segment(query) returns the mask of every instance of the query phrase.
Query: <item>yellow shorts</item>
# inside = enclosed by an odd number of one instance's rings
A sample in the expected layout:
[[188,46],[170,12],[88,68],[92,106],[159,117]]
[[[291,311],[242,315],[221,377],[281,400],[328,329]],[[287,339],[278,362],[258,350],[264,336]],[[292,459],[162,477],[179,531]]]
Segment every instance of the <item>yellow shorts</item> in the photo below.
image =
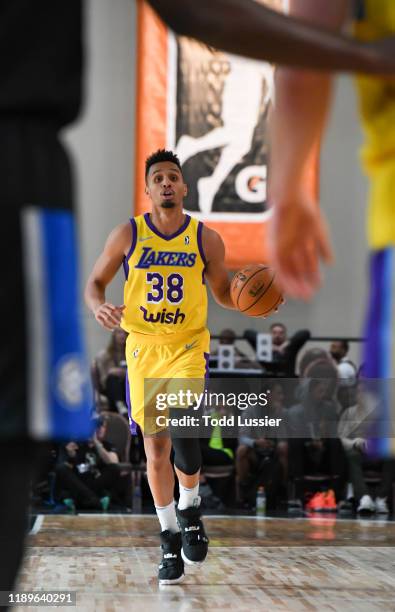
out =
[[129,333],[126,344],[126,355],[128,379],[128,389],[129,421],[133,432],[133,421],[138,424],[145,435],[156,434],[164,428],[158,426],[157,417],[168,413],[158,408],[158,394],[174,394],[187,387],[193,392],[200,393],[204,392],[205,382],[208,372],[208,363],[210,339],[209,330],[204,329],[157,336],[133,332]]

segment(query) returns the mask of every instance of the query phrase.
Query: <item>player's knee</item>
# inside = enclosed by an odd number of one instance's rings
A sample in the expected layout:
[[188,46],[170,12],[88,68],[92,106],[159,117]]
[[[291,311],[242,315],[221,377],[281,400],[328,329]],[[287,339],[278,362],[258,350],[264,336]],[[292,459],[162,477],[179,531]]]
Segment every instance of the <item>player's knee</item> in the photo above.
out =
[[146,439],[144,444],[147,461],[152,468],[158,469],[163,466],[165,461],[169,459],[171,449],[170,442],[166,442],[161,439]]
[[187,475],[194,475],[200,470],[201,464],[201,457],[200,444],[198,439],[190,439],[186,440],[182,439],[173,439],[174,457],[174,463],[176,468]]
[[201,466],[201,461],[193,461],[189,459],[182,458],[182,459],[175,457],[175,465],[179,471],[186,475],[191,476],[195,474],[200,470]]

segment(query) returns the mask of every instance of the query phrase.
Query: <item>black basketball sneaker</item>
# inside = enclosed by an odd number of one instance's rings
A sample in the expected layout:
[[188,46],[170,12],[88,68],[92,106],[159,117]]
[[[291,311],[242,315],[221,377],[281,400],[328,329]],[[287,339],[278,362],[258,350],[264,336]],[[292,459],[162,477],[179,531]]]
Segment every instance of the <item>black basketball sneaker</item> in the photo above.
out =
[[181,540],[181,533],[171,533],[170,531],[166,530],[160,533],[161,548],[163,553],[161,562],[158,569],[158,577],[160,585],[167,585],[179,583],[184,579],[184,563],[181,554],[182,541]]
[[203,524],[201,520],[201,511],[199,507],[190,507],[183,510],[177,510],[177,519],[181,530],[182,546],[181,556],[185,563],[189,565],[199,565],[204,561],[207,555],[209,540],[205,532]]

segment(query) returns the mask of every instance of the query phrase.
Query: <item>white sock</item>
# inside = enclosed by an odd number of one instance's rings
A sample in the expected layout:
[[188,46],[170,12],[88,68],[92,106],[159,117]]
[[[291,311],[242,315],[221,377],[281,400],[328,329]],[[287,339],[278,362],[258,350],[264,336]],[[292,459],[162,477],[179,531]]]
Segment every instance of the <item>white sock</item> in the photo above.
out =
[[199,507],[201,499],[198,494],[199,488],[199,482],[195,487],[189,488],[183,487],[180,483],[179,486],[180,496],[178,504],[178,509],[183,510],[190,507]]
[[162,507],[155,507],[156,511],[161,527],[161,531],[169,530],[172,533],[176,533],[180,531],[176,517],[175,504],[174,499],[169,505]]

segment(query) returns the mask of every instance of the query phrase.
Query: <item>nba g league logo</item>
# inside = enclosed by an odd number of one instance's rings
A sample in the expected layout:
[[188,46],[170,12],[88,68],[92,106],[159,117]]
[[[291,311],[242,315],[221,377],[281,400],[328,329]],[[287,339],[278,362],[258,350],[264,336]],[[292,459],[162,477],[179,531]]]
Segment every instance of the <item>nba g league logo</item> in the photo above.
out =
[[70,353],[63,356],[57,363],[54,369],[53,389],[56,397],[63,407],[71,411],[79,409],[82,403],[87,396],[87,391],[89,387],[89,375],[86,366],[84,362],[79,354]]
[[184,207],[202,217],[212,217],[233,220],[235,213],[245,216],[248,220],[260,213],[260,218],[266,210],[266,187],[268,148],[267,119],[273,95],[273,68],[269,64],[245,60],[231,55],[213,51],[191,40],[181,38],[177,40],[175,56],[177,78],[176,107],[174,133],[175,150],[181,161],[184,178],[190,189]]

